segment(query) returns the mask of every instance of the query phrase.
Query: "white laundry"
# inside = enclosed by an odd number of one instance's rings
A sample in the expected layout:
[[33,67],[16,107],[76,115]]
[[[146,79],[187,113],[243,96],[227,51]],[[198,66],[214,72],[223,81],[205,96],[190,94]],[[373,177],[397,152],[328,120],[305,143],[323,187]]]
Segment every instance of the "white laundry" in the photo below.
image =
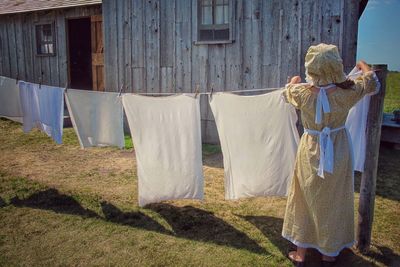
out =
[[22,122],[22,111],[20,103],[19,88],[17,81],[15,79],[11,79],[6,77],[0,76],[0,117],[4,117],[17,122]]
[[237,199],[246,197],[267,196],[283,196],[287,194],[294,167],[296,154],[299,138],[296,126],[297,116],[294,108],[283,100],[281,96],[283,90],[267,93],[267,94],[252,96],[242,96],[226,93],[216,93],[210,96],[210,103],[217,127],[222,149],[225,175],[225,199]]
[[[363,172],[366,152],[366,132],[367,120],[371,95],[378,93],[380,89],[380,84],[376,76],[375,77],[378,83],[377,90],[373,93],[365,96],[354,106],[350,110],[345,124],[351,137],[352,144],[353,148],[354,158],[354,169],[358,171]],[[361,76],[362,72],[358,71],[357,66],[348,74],[348,78],[353,80]]]
[[54,139],[56,143],[61,144],[62,142],[63,125],[64,103],[64,90],[63,88],[40,85],[36,84],[19,81],[21,107],[23,112],[23,126],[24,132],[28,132],[35,127],[38,128]]
[[68,89],[65,93],[67,106],[73,126],[77,134],[80,144],[82,148],[94,146],[116,146],[120,148],[124,148],[123,115],[122,99],[117,93],[109,92],[102,92]]
[[131,133],[136,155],[138,179],[139,202],[140,206],[165,200],[178,199],[203,199],[203,178],[201,142],[200,113],[199,97],[195,98],[193,94],[188,94],[163,97],[150,97],[131,94],[126,94],[122,98]]

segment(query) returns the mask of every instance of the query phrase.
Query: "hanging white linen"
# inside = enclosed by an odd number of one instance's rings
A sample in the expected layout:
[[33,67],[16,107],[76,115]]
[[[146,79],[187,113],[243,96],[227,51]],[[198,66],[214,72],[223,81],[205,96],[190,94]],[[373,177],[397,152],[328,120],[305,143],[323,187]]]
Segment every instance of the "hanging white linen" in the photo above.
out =
[[297,116],[294,108],[281,98],[282,90],[254,96],[242,96],[226,93],[216,93],[210,96],[209,100],[217,127],[223,154],[225,177],[225,199],[237,199],[246,197],[267,196],[283,196],[287,194],[294,167],[296,154],[299,138],[296,126]]
[[53,138],[56,143],[61,144],[62,142],[63,125],[64,103],[64,88],[55,87],[43,85],[39,88],[40,85],[21,81],[19,82],[21,106],[23,113],[23,128],[24,132],[28,132],[35,127],[39,128],[49,136]]
[[[364,167],[366,151],[366,132],[367,120],[371,95],[378,93],[380,89],[380,84],[376,76],[375,77],[378,84],[376,91],[363,97],[354,107],[350,109],[347,119],[345,124],[351,137],[352,144],[353,148],[354,158],[354,169],[363,173]],[[362,72],[358,70],[355,66],[352,71],[348,74],[348,78],[353,80],[361,76]]]
[[178,199],[203,199],[203,179],[201,145],[200,110],[199,99],[190,94],[179,95],[164,97],[150,97],[131,94],[125,94],[122,98],[131,133],[136,155],[138,179],[139,202],[140,206],[165,200]]
[[18,122],[22,122],[22,111],[20,103],[19,88],[17,81],[13,79],[1,76],[0,77],[0,116]]
[[124,148],[123,115],[122,99],[117,93],[109,92],[101,92],[69,89],[65,92],[66,102],[73,126],[77,134],[80,144],[82,148],[94,146],[116,146],[120,148]]

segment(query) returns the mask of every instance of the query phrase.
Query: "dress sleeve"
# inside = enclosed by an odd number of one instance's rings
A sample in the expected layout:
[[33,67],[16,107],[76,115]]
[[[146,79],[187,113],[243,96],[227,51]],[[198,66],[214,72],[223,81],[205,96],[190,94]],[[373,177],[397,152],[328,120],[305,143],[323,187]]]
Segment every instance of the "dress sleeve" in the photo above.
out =
[[285,88],[282,93],[284,100],[292,105],[297,109],[301,109],[303,103],[302,98],[303,100],[304,89],[304,85],[296,84],[287,84],[285,87]]
[[376,75],[373,71],[369,71],[364,74],[356,79],[354,81],[355,84],[352,89],[349,89],[349,92],[348,99],[350,103],[350,107],[357,103],[360,99],[366,95],[376,93],[380,88],[380,84],[378,79]]

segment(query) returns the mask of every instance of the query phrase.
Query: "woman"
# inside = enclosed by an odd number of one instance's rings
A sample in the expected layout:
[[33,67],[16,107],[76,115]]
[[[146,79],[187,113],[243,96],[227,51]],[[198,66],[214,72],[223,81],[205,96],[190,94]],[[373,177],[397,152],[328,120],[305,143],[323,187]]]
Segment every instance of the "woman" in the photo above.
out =
[[307,248],[316,248],[322,255],[322,260],[324,265],[332,264],[342,249],[354,245],[354,212],[353,163],[351,147],[348,135],[344,125],[349,111],[353,105],[365,95],[376,90],[377,84],[377,78],[365,62],[361,61],[356,65],[363,72],[362,76],[353,81],[347,80],[343,70],[343,65],[337,47],[333,45],[319,44],[308,49],[305,61],[307,83],[298,83],[302,80],[297,76],[292,78],[283,93],[286,101],[301,111],[301,119],[305,131],[301,139],[297,154],[296,163],[286,209],[283,227],[282,236],[296,245],[298,250],[289,253],[289,258],[299,266],[303,266]]

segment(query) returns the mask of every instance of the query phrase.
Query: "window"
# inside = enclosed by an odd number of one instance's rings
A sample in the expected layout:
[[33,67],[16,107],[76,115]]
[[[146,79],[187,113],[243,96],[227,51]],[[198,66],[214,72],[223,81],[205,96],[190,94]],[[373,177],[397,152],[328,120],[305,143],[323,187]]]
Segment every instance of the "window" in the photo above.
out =
[[197,19],[198,25],[198,32],[197,41],[200,42],[221,43],[229,41],[232,41],[232,30],[233,19],[232,12],[233,8],[232,4],[232,0],[198,0],[198,15]]
[[53,23],[49,23],[47,24],[43,24],[35,25],[36,39],[36,47],[37,55],[55,55],[55,42],[54,25]]

